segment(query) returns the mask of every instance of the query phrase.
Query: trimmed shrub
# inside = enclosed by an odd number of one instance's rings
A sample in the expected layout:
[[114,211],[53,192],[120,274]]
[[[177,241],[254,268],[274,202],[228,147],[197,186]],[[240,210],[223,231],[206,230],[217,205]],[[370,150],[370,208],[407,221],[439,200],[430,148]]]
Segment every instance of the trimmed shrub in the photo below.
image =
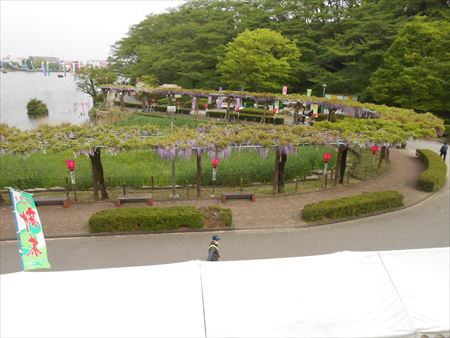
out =
[[205,220],[205,228],[228,227],[232,227],[232,213],[231,209],[227,208],[221,208],[220,206],[212,205],[214,206],[203,207],[199,209],[203,213]]
[[418,183],[421,190],[432,192],[437,191],[444,186],[446,179],[447,168],[445,162],[441,159],[439,155],[432,151],[427,149],[417,149],[416,153],[418,157],[426,166],[426,170],[420,175]]
[[[235,119],[254,122],[261,122],[264,116],[260,115],[256,115],[244,114],[240,112],[239,114],[235,112],[231,112],[230,117]],[[265,121],[265,123],[275,124],[280,125],[284,124],[284,118],[280,117],[266,116]],[[207,116],[217,118],[225,118],[226,114],[226,112],[214,111],[208,111]]]
[[301,212],[301,218],[306,221],[317,221],[324,218],[333,219],[369,214],[378,211],[391,209],[403,206],[403,196],[399,193],[395,191],[386,191],[384,192],[379,192],[365,193],[361,195],[352,196],[338,199],[323,201],[306,205]]
[[47,116],[48,114],[48,109],[45,103],[44,103],[40,100],[36,99],[32,99],[28,102],[27,107],[27,112],[30,117],[34,117]]
[[90,232],[96,233],[101,232],[118,232],[141,231],[151,231],[172,230],[184,227],[193,228],[202,228],[204,224],[204,217],[200,211],[192,206],[175,206],[163,208],[122,208],[103,210],[92,215],[89,220],[89,224]]
[[249,108],[242,108],[244,109],[240,109],[240,113],[244,114],[257,115],[262,115],[260,116],[266,115],[266,117],[273,116],[274,114],[274,113],[270,111],[265,109]]

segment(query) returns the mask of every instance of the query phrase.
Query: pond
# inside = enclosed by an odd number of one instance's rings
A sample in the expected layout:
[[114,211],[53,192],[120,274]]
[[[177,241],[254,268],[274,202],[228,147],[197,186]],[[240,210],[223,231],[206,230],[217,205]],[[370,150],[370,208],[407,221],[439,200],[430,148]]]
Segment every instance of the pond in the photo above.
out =
[[[53,73],[49,76],[45,76],[39,72],[18,72],[1,73],[0,82],[1,103],[0,118],[0,122],[22,129],[31,129],[43,124],[56,125],[63,123],[69,123],[79,125],[89,121],[88,113],[92,106],[92,100],[90,96],[79,91],[73,76],[58,77],[58,73]],[[44,102],[47,106],[49,110],[49,115],[45,117],[34,119],[29,118],[25,107],[31,98],[36,98]]]

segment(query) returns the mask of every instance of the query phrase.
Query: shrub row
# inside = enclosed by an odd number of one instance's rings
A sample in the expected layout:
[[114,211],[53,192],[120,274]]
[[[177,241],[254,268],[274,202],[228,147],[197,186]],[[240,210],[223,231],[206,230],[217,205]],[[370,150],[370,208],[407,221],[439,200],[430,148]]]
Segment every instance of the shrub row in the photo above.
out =
[[274,113],[270,111],[265,109],[249,108],[244,108],[240,110],[240,113],[254,115],[259,115],[263,116],[266,115],[266,117],[275,115],[274,114]]
[[177,229],[182,227],[195,228],[202,228],[204,221],[202,213],[193,206],[175,206],[164,208],[123,208],[103,210],[92,215],[89,220],[90,231],[95,233],[100,232],[116,232],[139,231],[155,231]]
[[417,149],[416,153],[418,157],[426,166],[426,170],[420,175],[419,180],[419,185],[420,189],[430,192],[438,191],[442,187],[444,186],[446,179],[447,168],[445,162],[434,152],[430,150],[424,149]]
[[185,227],[192,229],[201,228],[212,224],[221,227],[231,226],[232,220],[231,209],[223,209],[217,206],[213,206],[208,208],[198,209],[192,206],[174,206],[162,208],[122,208],[102,210],[92,215],[89,220],[89,224],[90,232],[96,233],[101,232],[117,232],[150,231],[173,230]]
[[387,191],[383,192],[379,192],[365,193],[361,195],[352,196],[338,199],[323,201],[306,205],[301,212],[301,218],[306,221],[317,221],[324,218],[335,219],[373,213],[374,212],[382,210],[387,210],[403,206],[403,196],[399,193],[395,191]]
[[[239,113],[231,112],[230,115],[231,118],[248,121],[255,122],[260,122],[262,121],[264,117],[260,115],[254,115]],[[284,118],[280,117],[266,116],[265,119],[265,123],[281,125],[284,124]],[[226,114],[226,112],[216,111],[208,111],[207,116],[217,118],[225,118]]]

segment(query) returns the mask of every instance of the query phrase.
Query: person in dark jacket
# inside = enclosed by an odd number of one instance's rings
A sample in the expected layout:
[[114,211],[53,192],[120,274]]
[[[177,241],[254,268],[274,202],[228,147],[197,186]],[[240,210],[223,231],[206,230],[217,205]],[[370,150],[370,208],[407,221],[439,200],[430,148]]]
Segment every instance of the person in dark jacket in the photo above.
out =
[[212,241],[209,246],[208,250],[208,254],[207,261],[218,261],[220,257],[218,246],[220,239],[220,237],[216,235],[215,234],[212,238]]
[[444,161],[446,160],[447,150],[448,152],[448,147],[447,142],[445,142],[440,149],[440,157],[442,157]]

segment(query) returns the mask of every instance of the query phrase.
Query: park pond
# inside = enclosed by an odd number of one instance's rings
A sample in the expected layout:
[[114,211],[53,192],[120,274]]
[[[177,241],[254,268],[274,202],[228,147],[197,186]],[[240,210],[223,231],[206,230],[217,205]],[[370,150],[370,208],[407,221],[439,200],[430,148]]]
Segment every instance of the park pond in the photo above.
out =
[[[45,76],[40,72],[9,72],[7,73],[1,73],[1,84],[0,88],[1,98],[1,122],[22,129],[31,129],[43,124],[58,125],[62,123],[83,124],[89,120],[88,112],[92,107],[92,100],[90,96],[79,91],[73,76],[58,77],[58,73],[51,73],[50,76]],[[36,98],[43,101],[47,106],[49,110],[49,115],[45,117],[36,119],[32,119],[28,117],[26,107],[28,101],[33,98]]]

